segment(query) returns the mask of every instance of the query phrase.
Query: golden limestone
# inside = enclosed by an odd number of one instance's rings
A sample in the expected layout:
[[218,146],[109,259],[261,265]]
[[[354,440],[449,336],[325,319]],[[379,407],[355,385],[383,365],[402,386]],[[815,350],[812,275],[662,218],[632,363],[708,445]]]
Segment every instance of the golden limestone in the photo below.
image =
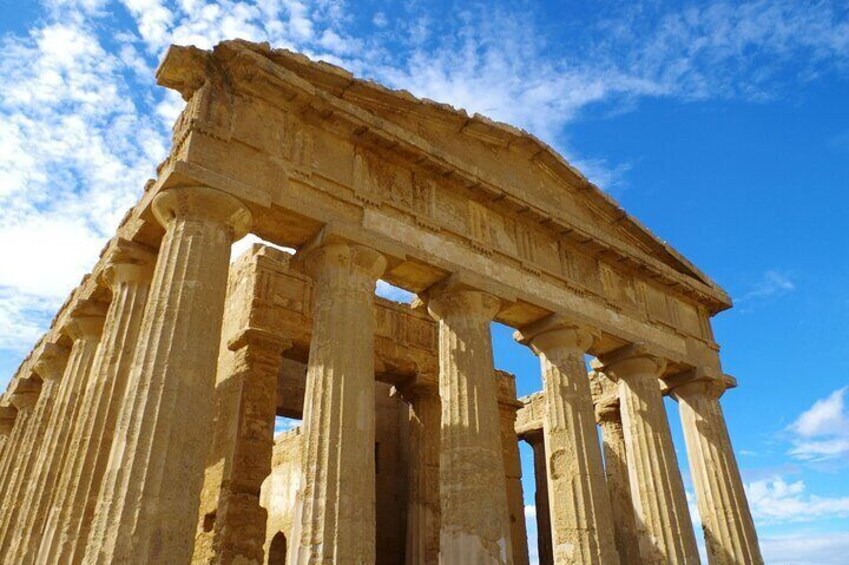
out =
[[[542,142],[512,127],[360,80],[339,68],[266,45],[234,40],[207,50],[172,46],[156,74],[159,84],[179,92],[187,103],[173,129],[173,148],[88,275],[60,309],[50,328],[17,370],[0,404],[0,562],[13,564],[295,564],[526,565],[530,562],[524,516],[537,517],[537,553],[542,564],[698,564],[699,554],[662,398],[667,395],[678,401],[709,562],[763,563],[719,399],[736,381],[722,372],[710,317],[731,306],[729,296],[694,265],[654,236]],[[542,391],[517,400],[514,377],[494,368],[491,322],[506,324],[539,357]],[[533,450],[536,513],[524,508],[519,440]],[[411,306],[375,296],[379,278],[418,296]],[[249,232],[284,249],[255,243],[231,264],[231,245]],[[276,416],[302,421],[275,435]]]

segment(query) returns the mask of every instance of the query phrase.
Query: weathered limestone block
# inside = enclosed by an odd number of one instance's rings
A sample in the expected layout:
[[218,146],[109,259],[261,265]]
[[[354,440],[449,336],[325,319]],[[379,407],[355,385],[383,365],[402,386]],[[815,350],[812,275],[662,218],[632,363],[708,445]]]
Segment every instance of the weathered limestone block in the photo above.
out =
[[410,403],[409,444],[410,461],[409,468],[409,484],[407,510],[406,565],[436,565],[439,561],[440,513],[439,474],[441,405],[438,390],[434,386],[419,385],[401,388],[402,397]]
[[640,346],[630,346],[602,359],[605,373],[618,380],[621,411],[630,484],[639,535],[640,556],[643,564],[691,564],[700,563],[681,476],[679,470],[658,379],[665,366],[665,361],[652,355]]
[[152,277],[155,255],[144,248],[125,242],[118,242],[111,252],[111,262],[103,277],[112,291],[112,298],[104,325],[103,334],[82,399],[77,425],[74,430],[64,468],[45,529],[37,561],[44,564],[61,563],[79,563],[83,557],[102,479],[105,474],[119,411],[125,395],[129,373]]
[[441,510],[440,558],[443,563],[476,563],[499,564],[512,563],[513,557],[506,491],[496,383],[492,357],[490,323],[501,305],[497,298],[484,292],[454,288],[441,288],[428,296],[428,310],[439,324],[440,376],[440,395],[442,402],[440,458],[440,488]]
[[277,398],[278,375],[283,353],[292,343],[265,332],[248,329],[228,345],[233,352],[227,367],[219,366],[227,373],[220,374],[216,394],[218,398],[220,419],[216,432],[227,437],[217,442],[220,448],[214,456],[224,466],[215,516],[212,549],[212,555],[200,559],[196,551],[195,561],[222,564],[263,563],[267,512],[260,504],[261,485],[271,471]]
[[540,358],[545,400],[544,428],[548,475],[548,493],[550,501],[553,558],[556,564],[577,563],[618,563],[611,516],[584,355],[593,342],[594,335],[586,329],[555,318],[546,319],[517,333],[518,340],[529,344]]
[[373,306],[376,281],[387,265],[384,257],[371,249],[339,242],[324,244],[307,252],[305,267],[315,284],[315,302],[312,340],[309,356],[303,430],[303,477],[301,483],[299,518],[300,528],[292,542],[298,546],[295,562],[299,564],[326,563],[372,564],[375,560],[374,359],[374,323]]
[[194,535],[213,408],[213,394],[231,245],[248,231],[251,219],[248,210],[234,197],[206,187],[173,188],[157,195],[153,203],[153,213],[166,230],[160,248],[129,379],[129,390],[121,409],[104,482],[102,486],[84,563],[188,563],[192,557]]
[[26,428],[16,455],[16,460],[7,479],[3,500],[15,501],[14,503],[0,506],[0,555],[8,555],[16,530],[23,520],[23,500],[29,483],[36,474],[38,455],[45,438],[54,404],[66,366],[70,366],[69,359],[70,351],[65,347],[52,343],[48,343],[33,368],[35,373],[43,380],[39,393],[31,391],[22,396],[13,396],[13,401],[20,410],[31,410],[29,418],[30,424]]
[[615,540],[621,564],[636,565],[640,563],[639,540],[630,489],[625,442],[619,406],[618,386],[601,371],[591,371],[590,376],[597,423],[601,429],[607,487],[614,524]]
[[705,378],[673,387],[673,396],[678,400],[688,457],[704,534],[709,563],[721,565],[763,563],[754,526],[719,399],[731,382],[727,379],[709,379]]
[[21,506],[26,510],[19,516],[15,535],[8,550],[15,563],[32,563],[36,558],[51,498],[56,490],[60,472],[68,454],[70,438],[77,421],[81,395],[86,385],[99,343],[105,318],[102,314],[94,315],[73,315],[63,330],[74,341],[65,372],[59,383],[54,405],[41,447],[37,455],[30,454],[37,458]]
[[524,513],[524,499],[522,485],[522,474],[518,438],[515,431],[515,426],[517,411],[523,404],[516,399],[515,377],[511,374],[501,371],[496,371],[499,388],[499,409],[508,511],[510,526],[514,565],[527,565],[529,561],[527,534]]
[[532,449],[535,478],[535,515],[537,526],[537,542],[538,556],[540,565],[554,565],[552,545],[551,516],[548,489],[547,459],[545,451],[544,434],[541,429],[524,434],[523,439],[528,442]]

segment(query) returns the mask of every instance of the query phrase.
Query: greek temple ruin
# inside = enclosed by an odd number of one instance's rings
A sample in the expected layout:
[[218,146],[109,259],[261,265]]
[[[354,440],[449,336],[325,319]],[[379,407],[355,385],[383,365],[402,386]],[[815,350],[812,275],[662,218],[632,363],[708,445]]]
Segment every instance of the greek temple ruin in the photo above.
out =
[[[179,92],[187,104],[173,127],[173,148],[100,255],[13,377],[0,402],[0,557],[7,564],[500,564],[527,565],[531,545],[543,564],[693,564],[701,561],[663,396],[677,401],[707,557],[711,564],[763,563],[719,398],[737,381],[723,372],[710,318],[732,306],[729,296],[697,267],[646,229],[543,142],[513,127],[357,78],[340,68],[262,44],[233,39],[208,50],[173,45],[156,72],[159,85]],[[518,400],[514,376],[494,368],[491,322],[506,324],[539,359],[541,391]],[[527,539],[519,442],[532,448],[538,536]],[[378,279],[415,294],[412,305],[374,295]],[[231,263],[231,244],[251,233],[269,244],[254,244]],[[300,425],[274,436],[276,417],[300,420]]]

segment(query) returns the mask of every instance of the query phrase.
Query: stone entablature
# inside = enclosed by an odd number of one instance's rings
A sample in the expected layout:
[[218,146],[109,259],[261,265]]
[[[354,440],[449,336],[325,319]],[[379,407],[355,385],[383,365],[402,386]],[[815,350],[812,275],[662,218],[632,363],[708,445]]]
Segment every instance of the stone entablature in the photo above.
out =
[[[180,90],[190,103],[175,127],[175,149],[162,168],[155,189],[194,179],[239,195],[251,207],[258,235],[279,244],[300,248],[324,225],[348,239],[376,244],[391,262],[383,277],[391,283],[418,293],[451,272],[466,272],[476,286],[497,289],[506,302],[496,319],[520,327],[559,309],[569,309],[609,334],[598,344],[599,353],[637,339],[662,347],[671,360],[693,365],[715,363],[715,348],[708,321],[710,315],[731,305],[726,294],[564,165],[539,164],[549,152],[530,136],[432,104],[414,102],[411,97],[348,78],[341,71],[326,65],[306,65],[294,55],[240,42],[226,42],[211,53],[173,49],[158,72],[161,84]],[[219,75],[204,75],[208,60],[215,60]],[[488,129],[504,141],[494,145],[483,140]],[[415,119],[429,125],[413,129],[408,122]],[[463,152],[447,153],[462,144]],[[515,176],[519,166],[525,178]]]

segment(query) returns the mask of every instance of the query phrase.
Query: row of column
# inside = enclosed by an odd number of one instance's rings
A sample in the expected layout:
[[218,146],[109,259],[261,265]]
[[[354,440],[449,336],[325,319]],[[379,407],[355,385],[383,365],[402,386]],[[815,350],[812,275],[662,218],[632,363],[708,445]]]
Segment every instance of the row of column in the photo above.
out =
[[111,563],[188,562],[191,557],[198,493],[202,476],[215,370],[231,243],[247,232],[251,215],[235,198],[203,186],[168,190],[156,197],[152,210],[165,231],[158,255],[129,242],[115,241],[109,249],[104,277],[112,292],[107,312],[99,311],[96,304],[83,304],[70,314],[58,341],[46,344],[33,369],[33,376],[19,381],[11,399],[16,411],[11,433],[3,444],[0,495],[6,502],[0,511],[0,552],[9,563]]
[[[3,444],[2,497],[22,505],[5,504],[0,515],[0,552],[21,563],[103,563],[190,562],[213,408],[213,393],[231,244],[249,230],[250,214],[235,198],[203,186],[168,190],[155,197],[153,212],[166,231],[157,257],[134,249],[116,251],[107,276],[114,295],[106,315],[78,312],[64,330],[72,344],[50,343],[35,366],[36,378],[21,381],[13,399],[16,424]],[[304,416],[303,474],[293,542],[295,563],[373,563],[375,559],[374,438],[374,290],[387,262],[378,252],[359,245],[328,242],[306,253],[305,266],[316,286]],[[439,328],[439,561],[446,563],[513,563],[513,554],[490,327],[501,303],[494,295],[448,283],[431,290],[423,297]],[[618,545],[583,357],[594,337],[591,331],[552,318],[521,331],[518,337],[540,355],[545,393],[544,453],[551,520],[551,553],[555,563],[615,563],[628,557]],[[658,383],[662,362],[645,352],[631,351],[605,361],[607,372],[618,379],[630,491],[641,559],[649,563],[698,561]],[[710,535],[708,547],[717,562],[758,562],[757,546],[718,403],[697,386],[680,392],[697,492]],[[257,479],[234,487],[228,504],[256,506]],[[218,562],[257,561],[256,544],[242,544],[227,555],[218,552]],[[410,548],[413,562],[434,562],[434,538]],[[255,420],[273,424],[273,406],[267,402]],[[429,521],[428,508],[410,508],[418,523]],[[270,470],[270,459],[259,458],[256,477]],[[434,465],[434,451],[428,447],[424,465]],[[424,422],[435,417],[425,409],[420,416]]]
[[[580,530],[575,536],[599,537],[616,549],[620,563],[699,563],[698,551],[658,380],[665,366],[662,360],[638,346],[631,346],[603,359],[591,376],[597,394],[591,395],[583,362],[572,365],[571,379],[581,382],[579,395],[570,398],[591,411],[595,395],[595,420],[601,428],[604,465],[604,475],[593,474],[591,480],[603,489],[614,527],[603,531]],[[718,399],[725,387],[722,381],[699,379],[675,387],[672,394],[679,403],[689,460],[705,536],[707,553],[710,563],[762,563],[754,528]],[[548,395],[555,391],[545,379],[545,361],[543,357],[546,413],[542,432],[524,437],[533,447],[537,493],[540,563],[613,562],[611,556],[574,559],[557,554],[557,545],[563,541],[563,508],[580,502],[574,491],[578,473],[567,474],[571,490],[554,491],[563,480],[563,465],[551,451],[559,414],[564,395],[549,400]],[[585,453],[598,452],[597,438],[575,438],[573,433],[570,444]],[[568,508],[572,516],[580,516],[581,510]],[[558,341],[575,344],[574,337]]]

